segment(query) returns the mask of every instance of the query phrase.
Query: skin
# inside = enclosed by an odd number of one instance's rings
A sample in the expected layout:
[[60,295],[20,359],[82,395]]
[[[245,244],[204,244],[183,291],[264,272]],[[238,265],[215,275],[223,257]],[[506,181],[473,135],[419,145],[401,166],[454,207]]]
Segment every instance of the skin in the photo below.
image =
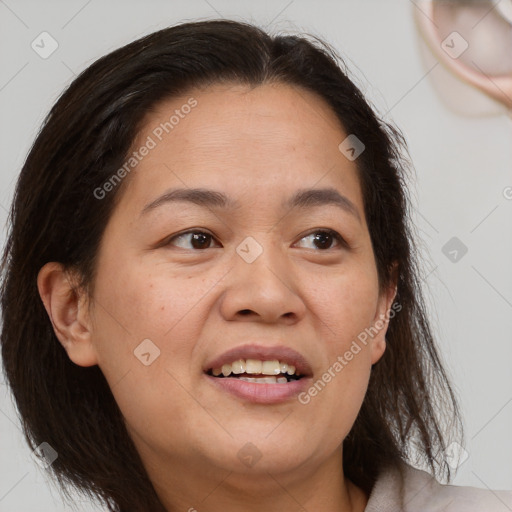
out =
[[[343,476],[342,443],[354,423],[366,393],[371,367],[384,354],[387,323],[327,386],[304,406],[295,397],[281,404],[264,405],[247,402],[214,388],[201,371],[205,363],[230,348],[252,342],[293,347],[311,363],[314,382],[345,353],[359,334],[388,313],[397,289],[393,285],[379,296],[377,272],[355,163],[346,159],[337,146],[348,136],[330,108],[313,93],[283,84],[268,84],[254,88],[224,83],[162,102],[147,118],[134,147],[139,148],[156,127],[193,96],[199,103],[139,164],[126,181],[121,199],[106,227],[99,254],[94,296],[69,293],[73,277],[55,262],[40,269],[38,288],[59,339],[72,361],[81,366],[99,365],[106,377],[156,491],[167,510],[226,511],[295,511],[299,505],[308,510],[364,511],[369,496]],[[183,203],[165,204],[141,216],[143,207],[171,188],[201,187],[222,191],[242,204],[232,211]],[[353,202],[361,219],[332,205],[321,205],[305,211],[284,209],[280,205],[298,189],[333,187]],[[249,235],[263,247],[263,253],[252,263],[245,262],[235,249]],[[150,339],[160,350],[160,356],[146,367],[133,354],[143,339]],[[313,241],[317,228],[333,228],[348,242],[348,248],[329,238],[324,246]],[[250,441],[262,456],[251,468],[243,464],[237,454]],[[169,239],[190,229],[209,233],[214,236],[195,249],[191,235]]]

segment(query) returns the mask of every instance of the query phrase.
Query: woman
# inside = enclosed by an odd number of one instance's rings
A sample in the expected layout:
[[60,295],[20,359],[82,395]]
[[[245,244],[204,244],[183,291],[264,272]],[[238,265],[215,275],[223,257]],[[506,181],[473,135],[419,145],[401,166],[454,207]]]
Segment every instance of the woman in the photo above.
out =
[[[55,104],[32,148],[20,176],[11,213],[11,228],[4,256],[1,304],[3,309],[2,353],[4,366],[32,450],[37,448],[59,482],[100,498],[110,511],[327,510],[331,511],[438,510],[469,510],[467,500],[481,505],[473,510],[502,510],[512,494],[443,486],[432,477],[449,476],[454,440],[462,441],[459,409],[435,347],[420,291],[405,184],[404,139],[398,130],[378,119],[329,48],[300,37],[272,37],[255,27],[229,20],[181,24],[152,34],[107,55],[83,72]],[[430,467],[431,475],[410,466],[414,455]]]

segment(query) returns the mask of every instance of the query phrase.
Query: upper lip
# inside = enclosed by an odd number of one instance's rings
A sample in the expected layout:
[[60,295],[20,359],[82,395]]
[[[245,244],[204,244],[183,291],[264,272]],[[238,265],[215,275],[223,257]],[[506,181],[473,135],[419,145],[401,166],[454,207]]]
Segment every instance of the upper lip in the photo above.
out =
[[214,358],[207,362],[203,368],[204,372],[221,367],[225,364],[230,364],[240,359],[253,359],[265,361],[271,360],[275,360],[295,366],[296,372],[300,372],[301,376],[312,376],[312,371],[311,366],[305,357],[294,349],[284,346],[266,346],[254,344],[248,344],[235,347]]

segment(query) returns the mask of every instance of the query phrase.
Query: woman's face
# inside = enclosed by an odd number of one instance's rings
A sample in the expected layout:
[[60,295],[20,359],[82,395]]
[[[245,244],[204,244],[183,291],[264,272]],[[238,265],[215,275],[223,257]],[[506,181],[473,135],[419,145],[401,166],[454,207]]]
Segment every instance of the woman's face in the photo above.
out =
[[[385,327],[363,339],[370,328],[385,316],[394,295],[379,296],[376,266],[363,207],[363,200],[354,161],[348,160],[338,147],[347,136],[329,107],[312,93],[281,84],[250,88],[239,85],[218,85],[163,102],[149,115],[134,147],[141,159],[130,171],[126,187],[104,233],[99,255],[89,328],[88,364],[97,363],[106,377],[127,424],[127,428],[150,471],[163,479],[201,472],[214,475],[221,469],[236,474],[309,474],[324,465],[341,468],[341,444],[354,423],[366,391],[372,365],[383,355]],[[302,366],[302,378],[294,382],[249,382],[233,377],[212,377],[209,371],[223,365],[234,371],[258,372],[259,361],[275,361]],[[201,204],[164,195],[178,189],[183,196],[198,188],[212,192]],[[291,204],[298,192],[330,189],[330,194]],[[317,231],[334,230],[342,239]],[[261,367],[272,372],[276,364],[269,362]],[[221,204],[220,193],[230,205]]]

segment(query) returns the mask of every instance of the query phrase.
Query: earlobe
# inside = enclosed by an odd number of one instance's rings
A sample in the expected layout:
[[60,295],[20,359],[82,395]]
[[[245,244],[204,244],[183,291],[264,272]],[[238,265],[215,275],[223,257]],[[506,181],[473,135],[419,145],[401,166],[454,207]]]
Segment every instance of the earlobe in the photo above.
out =
[[386,333],[388,328],[389,322],[392,317],[391,309],[397,293],[398,285],[398,264],[395,262],[392,269],[391,276],[392,276],[390,284],[384,293],[379,298],[379,303],[374,320],[374,334],[372,342],[371,355],[371,362],[373,366],[382,356],[386,349]]
[[91,335],[89,317],[87,313],[87,303],[84,296],[75,289],[69,274],[60,263],[50,262],[41,268],[38,275],[37,284],[39,293],[51,322],[55,333],[59,341],[66,351],[70,359],[77,365],[86,367],[98,364],[96,353],[91,340]]
[[386,349],[386,343],[385,334],[383,334],[372,342],[371,361],[372,365],[378,362],[383,355]]

